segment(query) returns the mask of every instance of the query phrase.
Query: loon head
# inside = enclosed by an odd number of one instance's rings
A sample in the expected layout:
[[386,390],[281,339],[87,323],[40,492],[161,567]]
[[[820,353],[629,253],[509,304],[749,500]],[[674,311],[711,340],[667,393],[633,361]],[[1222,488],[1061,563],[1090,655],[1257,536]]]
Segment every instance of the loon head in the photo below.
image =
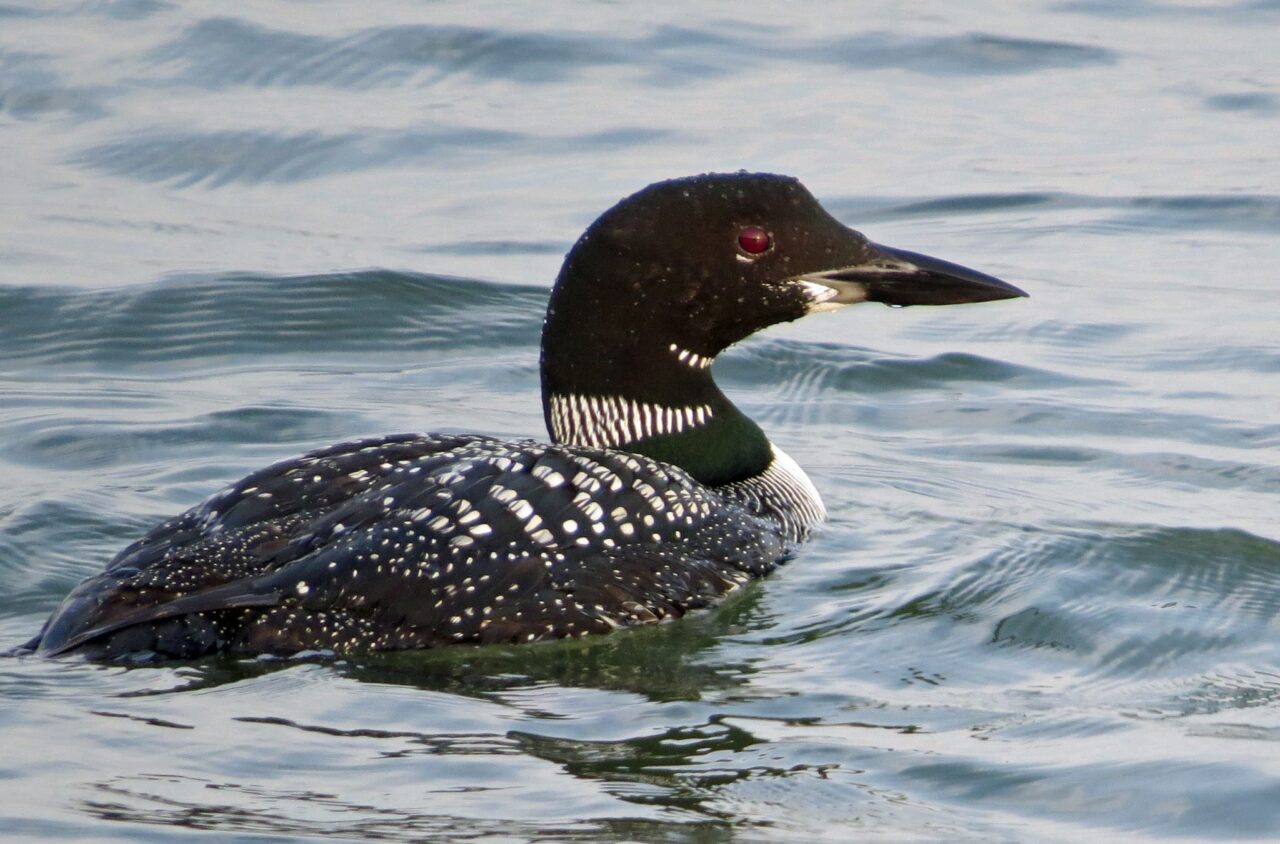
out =
[[[568,253],[550,298],[543,334],[542,363],[544,410],[553,439],[590,445],[623,447],[671,460],[670,436],[700,427],[698,416],[722,418],[733,409],[713,385],[707,368],[721,350],[768,326],[853,303],[876,302],[897,306],[956,304],[1026,296],[1023,291],[996,278],[940,260],[879,245],[839,222],[793,177],[744,173],[710,174],[655,183],[616,204],[590,226]],[[591,417],[627,417],[672,407],[688,409],[680,432],[669,417],[663,430],[597,418],[594,425],[576,424]],[[675,454],[686,467],[703,459],[686,442]],[[722,480],[724,474],[697,467],[713,479]]]

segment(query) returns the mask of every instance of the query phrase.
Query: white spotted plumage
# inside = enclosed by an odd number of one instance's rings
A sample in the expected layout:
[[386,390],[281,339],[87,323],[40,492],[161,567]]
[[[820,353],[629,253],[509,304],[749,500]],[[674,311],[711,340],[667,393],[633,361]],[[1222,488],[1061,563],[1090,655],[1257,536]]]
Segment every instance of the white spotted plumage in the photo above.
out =
[[[421,436],[328,450],[272,467],[164,525],[122,553],[100,578],[168,593],[177,606],[199,599],[212,585],[241,583],[242,600],[268,604],[260,610],[193,613],[171,623],[207,628],[221,647],[255,650],[374,649],[429,645],[439,641],[506,641],[582,635],[683,613],[773,568],[816,510],[777,505],[799,486],[781,461],[760,487],[738,484],[716,490],[700,485],[679,468],[625,452],[480,438]],[[261,549],[283,527],[295,537],[262,569]],[[312,497],[261,496],[285,488],[305,472]],[[187,544],[184,533],[197,522],[210,524],[202,540]],[[377,622],[382,612],[405,620],[392,626]],[[190,640],[174,645],[174,653],[197,647]],[[590,595],[593,601],[566,601],[566,595]],[[242,630],[243,611],[258,620]]]

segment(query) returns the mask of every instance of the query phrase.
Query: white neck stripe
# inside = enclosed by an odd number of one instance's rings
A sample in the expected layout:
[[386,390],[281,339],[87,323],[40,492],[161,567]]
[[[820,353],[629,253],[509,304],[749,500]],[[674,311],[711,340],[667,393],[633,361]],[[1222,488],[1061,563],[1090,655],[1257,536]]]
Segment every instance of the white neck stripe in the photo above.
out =
[[714,417],[710,405],[674,407],[636,401],[616,396],[586,396],[570,394],[550,396],[550,409],[552,433],[557,442],[577,444],[600,448],[612,448],[658,435],[678,433],[703,425]]
[[675,354],[678,361],[694,369],[706,369],[714,362],[714,358],[703,356],[682,348],[673,342],[669,347],[669,351]]

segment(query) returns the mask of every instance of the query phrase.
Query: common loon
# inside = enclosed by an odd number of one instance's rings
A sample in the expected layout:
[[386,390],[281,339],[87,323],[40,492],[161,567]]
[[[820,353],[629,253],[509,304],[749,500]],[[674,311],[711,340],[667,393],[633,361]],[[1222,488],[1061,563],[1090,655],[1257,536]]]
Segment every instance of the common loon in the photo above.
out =
[[656,183],[619,202],[593,223],[569,251],[552,291],[543,328],[541,363],[543,413],[552,443],[498,440],[478,435],[400,434],[335,445],[263,469],[152,530],[69,594],[26,648],[47,656],[76,651],[92,659],[191,658],[216,652],[249,654],[420,648],[456,643],[509,643],[582,636],[676,617],[706,605],[777,567],[826,512],[807,475],[719,390],[709,368],[720,352],[766,326],[864,301],[898,306],[979,302],[1027,295],[999,279],[933,258],[876,245],[830,216],[797,180],[775,174],[710,174]]

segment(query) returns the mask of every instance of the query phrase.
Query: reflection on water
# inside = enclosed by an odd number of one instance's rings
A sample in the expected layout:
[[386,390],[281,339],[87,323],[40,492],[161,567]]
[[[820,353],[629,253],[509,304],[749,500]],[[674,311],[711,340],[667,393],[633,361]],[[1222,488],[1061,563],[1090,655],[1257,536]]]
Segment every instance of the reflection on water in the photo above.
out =
[[1196,4],[1073,2],[1035,6],[734,8],[544,4],[536,17],[498,4],[373,4],[353,18],[311,5],[220,7],[121,0],[0,6],[0,359],[0,648],[25,640],[65,591],[146,528],[255,468],[324,443],[385,431],[444,430],[541,437],[536,353],[545,294],[563,253],[596,213],[654,178],[744,167],[796,173],[836,215],[882,242],[939,254],[1006,276],[1032,292],[1031,300],[952,310],[857,308],[755,337],[715,365],[721,385],[814,475],[833,520],[793,563],[714,613],[590,642],[333,659],[221,660],[138,669],[0,658],[0,828],[20,838],[170,840],[174,826],[248,841],[268,836],[414,840],[963,840],[1275,837],[1280,834],[1280,644],[1279,357],[1273,284],[1280,258],[1273,3]]

